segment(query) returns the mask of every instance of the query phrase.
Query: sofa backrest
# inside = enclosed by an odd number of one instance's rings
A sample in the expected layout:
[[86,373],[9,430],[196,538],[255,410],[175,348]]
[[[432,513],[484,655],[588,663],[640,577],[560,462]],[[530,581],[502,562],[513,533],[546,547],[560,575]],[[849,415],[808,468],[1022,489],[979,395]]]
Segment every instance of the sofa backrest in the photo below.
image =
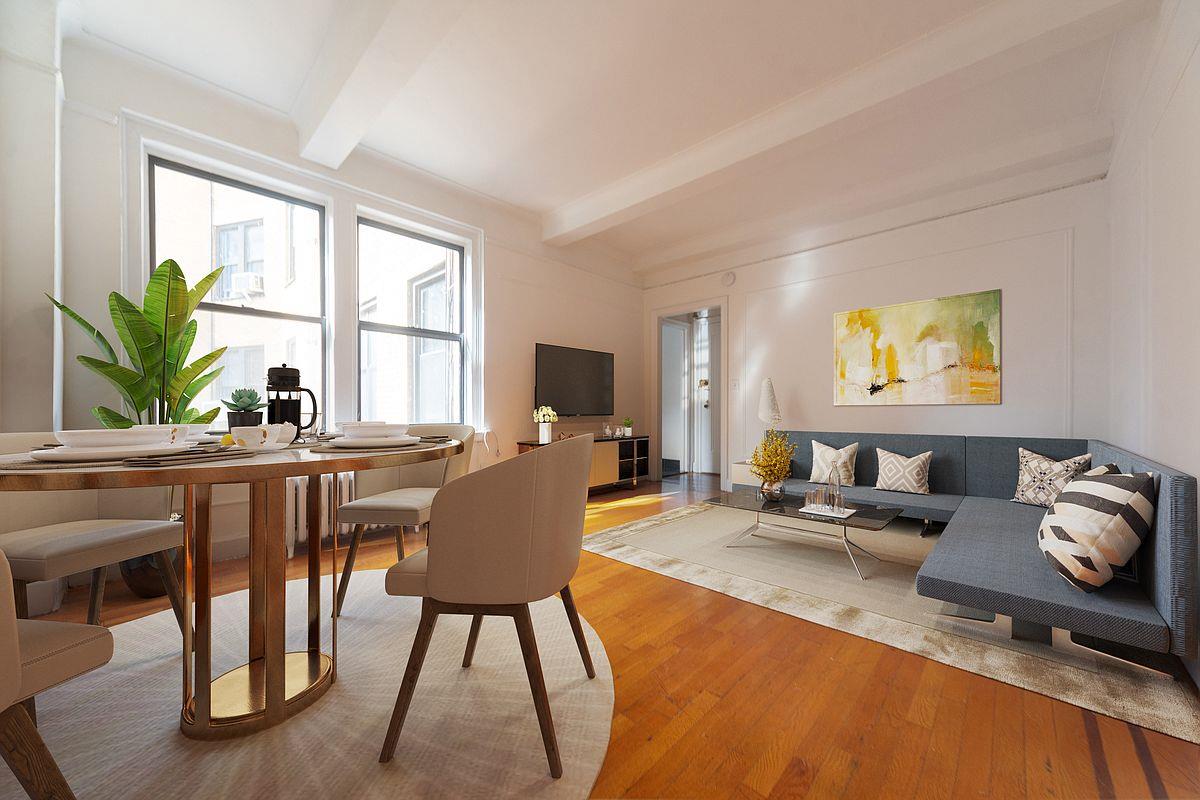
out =
[[1016,490],[1018,470],[1018,449],[1024,448],[1059,461],[1089,452],[1087,440],[1025,437],[994,437],[966,436],[966,446],[965,495],[1009,500],[1013,499]]
[[1138,548],[1138,578],[1171,631],[1171,652],[1186,658],[1195,658],[1200,647],[1197,629],[1200,625],[1198,610],[1197,545],[1197,481],[1194,477],[1102,441],[1092,440],[1087,443],[1095,465],[1113,463],[1123,472],[1151,472],[1156,476],[1158,491],[1155,522],[1149,545]]
[[827,432],[819,431],[787,431],[788,439],[797,446],[792,463],[792,478],[808,480],[812,469],[812,440],[840,449],[855,442],[859,444],[855,467],[855,485],[875,487],[878,475],[877,447],[909,457],[928,451],[933,451],[930,473],[930,489],[932,493],[964,495],[964,463],[965,457],[964,436],[916,434]]

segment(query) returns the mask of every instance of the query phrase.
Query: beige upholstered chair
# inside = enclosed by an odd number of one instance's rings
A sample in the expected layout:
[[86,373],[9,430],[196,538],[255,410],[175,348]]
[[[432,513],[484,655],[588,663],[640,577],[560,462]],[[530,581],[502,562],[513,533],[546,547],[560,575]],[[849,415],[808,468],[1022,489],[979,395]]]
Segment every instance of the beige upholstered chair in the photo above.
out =
[[[165,488],[0,493],[0,549],[6,553],[11,565],[18,618],[28,617],[27,583],[62,578],[80,572],[91,571],[91,592],[87,622],[99,625],[107,565],[142,556],[153,556],[178,619],[182,622],[181,597],[177,577],[171,563],[172,550],[183,545],[183,523],[169,521],[169,490]],[[52,433],[0,433],[0,454],[22,453],[53,439]]]
[[99,626],[56,622],[17,619],[9,561],[0,551],[0,753],[30,797],[39,800],[74,798],[72,791],[40,736],[33,720],[22,702],[45,690],[106,664],[113,655],[113,640],[108,630]]
[[580,559],[593,436],[585,435],[548,445],[458,479],[442,488],[432,502],[429,547],[394,565],[387,573],[385,586],[388,594],[423,597],[421,619],[379,760],[391,760],[439,614],[469,614],[473,617],[462,667],[470,667],[483,616],[508,616],[514,619],[552,776],[561,777],[562,769],[528,604],[560,592],[589,679],[596,676],[569,586]]
[[[420,436],[446,436],[463,442],[463,452],[450,458],[386,470],[358,473],[356,484],[361,494],[369,494],[339,507],[337,515],[338,523],[355,525],[336,599],[336,613],[340,614],[361,540],[368,525],[397,526],[396,540],[397,558],[403,561],[403,530],[408,527],[418,527],[429,522],[433,497],[443,485],[468,473],[470,468],[475,432],[471,426],[455,424],[418,424],[409,426],[409,434]],[[395,485],[398,473],[399,488],[370,494],[373,481],[388,481],[390,485]]]

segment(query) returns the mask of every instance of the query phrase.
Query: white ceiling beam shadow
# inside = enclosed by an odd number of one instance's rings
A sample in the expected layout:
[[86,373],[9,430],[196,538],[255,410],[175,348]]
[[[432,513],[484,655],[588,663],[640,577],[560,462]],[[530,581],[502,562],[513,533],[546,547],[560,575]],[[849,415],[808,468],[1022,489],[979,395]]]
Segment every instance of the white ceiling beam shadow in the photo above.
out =
[[340,5],[332,27],[307,76],[290,114],[299,134],[300,156],[336,170],[369,130],[381,112],[449,32],[472,0],[358,0]]
[[920,101],[957,91],[1109,35],[1150,14],[1154,0],[1001,0],[849,73],[722,132],[675,155],[543,214],[543,241],[553,245],[568,245],[762,167],[760,157],[781,146],[809,137],[827,142],[840,124],[859,129],[874,114],[881,118],[901,99]]
[[[1098,116],[1073,120],[955,158],[945,159],[930,167],[874,184],[856,187],[853,192],[822,198],[817,202],[770,218],[736,224],[701,237],[692,237],[641,254],[634,259],[633,271],[643,273],[684,261],[725,253],[758,243],[789,238],[814,227],[865,216],[935,197],[960,198],[961,207],[945,206],[941,214],[955,213],[968,208],[1062,187],[1070,183],[1103,175],[1114,137],[1111,122]],[[1044,172],[1045,167],[1067,163],[1088,171],[1084,174],[1071,173],[1064,179],[1062,172]],[[983,185],[993,189],[992,195],[957,194]],[[1015,187],[1002,180],[1029,172],[1030,178]]]

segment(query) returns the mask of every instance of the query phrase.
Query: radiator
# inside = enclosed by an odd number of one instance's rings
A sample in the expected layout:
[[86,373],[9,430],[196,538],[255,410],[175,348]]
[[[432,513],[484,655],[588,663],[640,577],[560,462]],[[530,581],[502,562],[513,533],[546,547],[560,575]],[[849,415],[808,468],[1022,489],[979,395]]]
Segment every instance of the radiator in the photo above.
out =
[[[309,535],[306,508],[309,478],[295,477],[287,479],[285,521],[285,539],[289,558],[294,555],[295,545],[299,542],[307,542]],[[354,473],[342,473],[335,475],[320,475],[321,506],[322,510],[319,535],[323,541],[330,538],[328,509],[333,502],[345,503],[355,499]],[[341,524],[338,531],[340,535],[348,534],[353,526]],[[335,500],[332,496],[335,478],[341,495]]]

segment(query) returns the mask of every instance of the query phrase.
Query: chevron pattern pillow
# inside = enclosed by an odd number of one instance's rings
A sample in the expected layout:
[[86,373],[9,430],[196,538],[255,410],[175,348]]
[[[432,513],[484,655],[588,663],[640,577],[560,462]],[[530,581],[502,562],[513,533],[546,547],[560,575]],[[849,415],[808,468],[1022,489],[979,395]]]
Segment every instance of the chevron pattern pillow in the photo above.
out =
[[810,482],[824,483],[829,480],[831,470],[836,462],[840,479],[841,486],[854,486],[854,471],[858,445],[857,441],[841,449],[836,449],[813,439],[812,443],[813,455]]
[[1070,482],[1059,495],[1043,519],[1038,532],[1039,547],[1052,567],[1074,587],[1086,592],[1093,592],[1113,578],[1113,570],[1126,564],[1151,531],[1155,514],[1154,478],[1150,473],[1128,474],[1107,471],[1103,474],[1084,475]]
[[1060,461],[1044,456],[1023,448],[1019,448],[1018,454],[1019,472],[1014,501],[1049,508],[1068,483],[1090,467],[1091,455],[1086,454]]
[[932,451],[928,451],[913,457],[907,457],[877,448],[878,470],[876,489],[913,493],[930,494],[928,482]]

